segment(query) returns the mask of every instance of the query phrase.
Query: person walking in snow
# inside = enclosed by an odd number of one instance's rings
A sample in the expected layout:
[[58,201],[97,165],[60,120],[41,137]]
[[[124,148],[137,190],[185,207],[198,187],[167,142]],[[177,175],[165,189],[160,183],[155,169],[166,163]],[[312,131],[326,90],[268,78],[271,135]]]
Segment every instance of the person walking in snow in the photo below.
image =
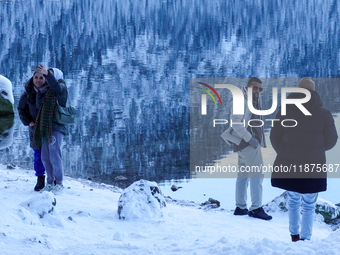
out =
[[[233,215],[248,215],[252,217],[267,220],[271,220],[272,216],[268,215],[264,210],[262,206],[263,189],[262,185],[264,175],[262,171],[256,172],[251,172],[241,171],[241,169],[247,166],[259,166],[263,165],[261,146],[266,147],[263,126],[255,121],[252,122],[252,126],[248,126],[248,121],[258,119],[260,123],[261,116],[251,113],[248,107],[248,90],[252,88],[253,106],[260,111],[261,107],[260,93],[263,89],[261,80],[255,77],[249,79],[247,86],[242,89],[244,96],[244,115],[232,115],[231,119],[234,124],[226,131],[227,135],[226,140],[233,141],[233,151],[238,153],[238,160],[239,170],[237,175],[235,196],[236,200],[236,208]],[[250,181],[250,192],[252,204],[248,212],[247,205],[247,189]]]
[[36,71],[30,79],[26,82],[25,87],[25,91],[22,95],[19,101],[18,107],[17,107],[19,114],[21,120],[24,125],[29,127],[30,148],[32,146],[34,153],[34,164],[35,174],[37,177],[37,182],[34,188],[35,191],[39,191],[45,187],[45,169],[41,160],[41,147],[35,148],[33,145],[33,133],[34,127],[39,110],[36,106],[36,101],[37,91],[47,86],[46,80],[42,73]]
[[[315,90],[315,85],[312,79],[307,77],[299,80],[298,87],[307,89],[311,94],[311,99],[303,105],[312,115],[304,115],[296,105],[291,104],[287,106],[286,115],[282,116],[280,110],[274,118],[280,120],[275,122],[270,134],[270,139],[273,147],[277,154],[273,168],[283,166],[294,167],[297,171],[286,172],[282,171],[273,171],[271,180],[272,186],[285,189],[288,195],[289,229],[292,241],[305,240],[311,239],[315,208],[315,206],[318,196],[318,192],[326,191],[327,185],[327,172],[322,170],[326,163],[325,151],[334,147],[337,141],[338,137],[332,114],[321,105],[323,105],[319,95]],[[284,119],[292,119],[298,122],[295,127],[284,127],[279,123]],[[306,94],[300,93],[292,93],[287,97],[291,99],[304,98]],[[301,230],[300,227],[300,206],[302,209]],[[315,166],[314,171],[310,170]]]
[[63,136],[68,134],[68,131],[65,125],[54,122],[54,109],[57,103],[60,105],[65,107],[67,101],[68,93],[66,85],[63,79],[63,74],[58,68],[52,68],[48,70],[42,65],[38,65],[37,68],[41,74],[45,77],[47,84],[48,85],[38,90],[37,94],[36,105],[39,110],[34,127],[33,138],[33,146],[37,147],[41,147],[41,158],[47,174],[47,183],[44,190],[49,191],[61,191],[63,188],[63,172],[61,150],[61,145]]

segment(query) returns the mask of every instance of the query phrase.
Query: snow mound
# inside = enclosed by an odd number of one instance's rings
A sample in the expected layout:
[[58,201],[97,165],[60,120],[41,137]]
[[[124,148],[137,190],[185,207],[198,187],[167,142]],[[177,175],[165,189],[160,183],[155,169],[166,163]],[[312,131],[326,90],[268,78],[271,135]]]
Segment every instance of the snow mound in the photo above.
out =
[[14,109],[13,107],[14,103],[14,99],[12,89],[12,84],[10,80],[5,77],[1,75],[0,76],[0,115],[14,114]]
[[[312,255],[325,254],[332,254],[334,255],[339,254],[340,244],[340,231],[337,231],[325,239],[319,239],[312,241],[300,241],[295,243],[282,241],[274,241],[268,238],[258,239],[260,238],[251,238],[248,240],[241,241],[237,240],[230,241],[225,239],[221,239],[212,245],[209,250],[208,254],[217,254],[240,255],[247,255],[251,254],[262,255],[272,254],[273,255],[303,255],[308,254]],[[330,240],[333,243],[330,246]]]
[[332,203],[321,198],[318,198],[316,205],[316,210],[315,212],[322,215],[324,218],[326,223],[331,221],[332,220],[340,217],[340,208]]
[[288,195],[286,191],[285,190],[282,194],[276,197],[270,202],[263,206],[263,208],[266,210],[264,211],[271,212],[282,211],[287,212],[288,210]]
[[162,209],[167,206],[163,195],[161,191],[156,182],[152,182],[144,180],[133,182],[130,186],[123,190],[118,202],[118,211],[119,219],[153,219],[162,217],[163,213]]
[[115,232],[113,236],[113,240],[118,241],[122,241],[126,238],[126,234],[118,231],[116,232]]
[[[334,219],[335,219],[340,217],[340,208],[332,203],[323,199],[319,197],[316,203],[316,211],[315,209],[316,214],[319,214],[323,216],[323,221],[327,223]],[[287,212],[288,210],[288,195],[286,191],[280,195],[275,198],[270,202],[268,204],[264,205],[264,209],[269,212],[282,211]]]
[[26,201],[19,204],[20,207],[18,211],[21,218],[23,222],[32,225],[39,225],[48,226],[56,228],[63,228],[64,226],[61,217],[57,211],[55,207],[56,207],[56,200],[52,192],[44,192]]

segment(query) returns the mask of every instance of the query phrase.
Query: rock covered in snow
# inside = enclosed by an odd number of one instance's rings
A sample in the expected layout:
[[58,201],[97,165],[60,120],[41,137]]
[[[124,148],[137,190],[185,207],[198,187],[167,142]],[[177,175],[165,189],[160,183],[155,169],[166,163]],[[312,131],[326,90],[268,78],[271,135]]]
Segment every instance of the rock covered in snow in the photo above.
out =
[[[315,212],[318,214],[322,215],[325,222],[328,223],[334,219],[339,218],[340,218],[340,207],[335,205],[334,204],[319,197],[316,203],[316,207]],[[265,210],[270,212],[270,211],[274,212],[280,210],[285,212],[288,211],[288,195],[286,191],[280,195],[275,198],[270,202],[267,204],[263,206]]]
[[340,207],[337,206],[332,203],[321,198],[318,198],[316,205],[316,209],[315,212],[320,214],[324,217],[324,221],[327,223],[331,222],[333,219],[337,219],[340,218]]
[[288,210],[288,204],[287,206],[288,200],[288,195],[286,191],[280,195],[275,198],[270,202],[263,206],[264,210],[268,212],[273,212],[281,210],[282,211],[287,212]]
[[217,200],[212,198],[209,198],[208,201],[206,201],[200,205],[203,206],[208,206],[212,208],[216,208],[220,207],[220,201]]
[[153,219],[158,218],[163,216],[163,208],[167,206],[163,195],[161,191],[156,182],[152,182],[145,180],[140,180],[131,184],[130,186],[123,190],[118,202],[118,211],[119,219]]
[[12,89],[12,84],[9,79],[1,75],[0,76],[0,116],[7,115],[13,115],[14,113],[14,99]]
[[174,184],[171,186],[171,190],[174,192],[183,187],[178,187],[178,186]]
[[14,115],[9,115],[5,116],[0,116],[0,149],[2,149],[10,146],[13,142],[14,124]]
[[19,210],[19,214],[21,217],[23,222],[25,222],[31,225],[41,225],[53,227],[63,227],[63,223],[61,218],[59,214],[56,210],[56,200],[53,193],[49,192],[44,192],[30,199],[19,204],[20,208]]

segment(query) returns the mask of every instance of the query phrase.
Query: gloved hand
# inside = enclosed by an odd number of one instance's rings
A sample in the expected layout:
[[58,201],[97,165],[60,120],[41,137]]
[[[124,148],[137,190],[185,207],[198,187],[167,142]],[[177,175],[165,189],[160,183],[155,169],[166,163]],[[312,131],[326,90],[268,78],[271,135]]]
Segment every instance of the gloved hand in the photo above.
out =
[[255,149],[258,147],[259,143],[257,139],[253,137],[254,138],[250,138],[252,139],[248,142],[250,145],[251,146]]

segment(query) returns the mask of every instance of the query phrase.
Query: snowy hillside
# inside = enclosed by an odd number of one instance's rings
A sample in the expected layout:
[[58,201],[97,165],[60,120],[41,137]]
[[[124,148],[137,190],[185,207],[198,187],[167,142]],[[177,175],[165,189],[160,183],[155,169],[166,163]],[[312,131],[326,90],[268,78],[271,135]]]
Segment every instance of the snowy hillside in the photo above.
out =
[[34,172],[17,168],[8,170],[6,166],[0,165],[0,204],[0,249],[2,254],[117,254],[233,254],[238,255],[261,254],[295,254],[337,254],[340,249],[340,230],[334,231],[322,221],[320,216],[315,217],[313,237],[311,241],[291,243],[288,229],[288,214],[281,211],[272,212],[273,220],[269,221],[264,221],[244,216],[233,216],[231,210],[215,209],[205,209],[196,204],[187,202],[180,205],[168,200],[163,217],[150,220],[119,220],[117,213],[117,203],[120,195],[119,190],[111,186],[93,183],[89,181],[66,178],[64,192],[56,195],[47,192],[41,193],[33,191],[35,180]]

